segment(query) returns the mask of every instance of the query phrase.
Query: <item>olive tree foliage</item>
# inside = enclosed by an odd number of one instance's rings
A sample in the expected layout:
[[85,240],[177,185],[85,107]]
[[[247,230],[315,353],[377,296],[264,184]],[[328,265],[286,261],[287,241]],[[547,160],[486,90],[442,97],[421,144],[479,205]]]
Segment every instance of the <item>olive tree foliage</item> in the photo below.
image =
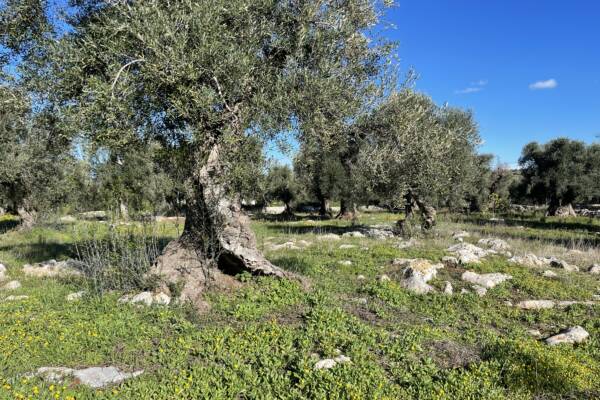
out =
[[297,198],[298,192],[298,188],[293,171],[288,165],[273,165],[268,170],[265,179],[265,197],[267,202],[275,200],[283,202],[285,207],[283,214],[289,215],[293,215],[292,202]]
[[300,148],[294,159],[294,171],[298,182],[304,193],[305,198],[315,201],[319,204],[319,214],[323,216],[332,217],[330,201],[338,197],[341,190],[343,175],[342,167],[340,163],[339,156],[336,148],[325,148],[325,146],[317,141],[313,140],[302,143]]
[[[315,137],[327,143],[335,142],[341,121],[363,103],[364,94],[377,85],[379,73],[391,46],[370,41],[367,35],[379,20],[379,7],[373,1],[359,0],[337,1],[207,0],[75,1],[79,11],[71,21],[71,29],[53,48],[55,93],[69,126],[114,149],[150,138],[169,150],[185,171],[186,224],[182,237],[167,247],[157,270],[178,279],[169,265],[184,258],[218,263],[222,269],[247,269],[280,275],[284,273],[269,263],[257,250],[246,217],[240,214],[236,167],[242,164],[251,138],[269,139],[296,126],[300,141]],[[183,295],[192,293],[193,285],[187,285]]]
[[428,97],[409,88],[391,94],[388,100],[375,110],[367,117],[357,123],[357,128],[364,132],[364,141],[361,145],[356,165],[360,172],[356,176],[362,179],[362,185],[380,198],[397,205],[404,203],[407,216],[409,219],[416,207],[423,215],[423,228],[431,228],[435,222],[435,209],[433,205],[445,202],[465,172],[471,165],[479,139],[478,130],[471,113],[451,107],[439,107]]
[[27,96],[18,90],[7,86],[0,86],[0,207],[21,216],[22,227],[30,227],[35,222],[38,212],[59,206],[67,194],[61,189],[66,174],[73,161],[69,154],[62,151],[65,143],[56,143],[61,138],[55,134],[55,118],[45,113],[33,113]]
[[597,155],[598,145],[587,146],[585,143],[564,138],[559,138],[542,145],[535,142],[527,144],[523,149],[519,163],[521,167],[523,191],[529,201],[540,204],[548,204],[548,215],[555,215],[560,207],[564,206],[570,208],[572,203],[598,198],[600,192],[597,181],[593,182],[593,177],[598,175]]

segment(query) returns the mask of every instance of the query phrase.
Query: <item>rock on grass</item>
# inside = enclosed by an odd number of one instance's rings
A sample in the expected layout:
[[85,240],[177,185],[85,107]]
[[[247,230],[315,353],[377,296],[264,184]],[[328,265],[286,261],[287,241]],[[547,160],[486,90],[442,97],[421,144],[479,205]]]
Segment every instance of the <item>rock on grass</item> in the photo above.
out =
[[550,337],[545,340],[546,344],[552,346],[561,344],[565,343],[569,344],[580,343],[584,342],[589,336],[589,334],[583,327],[579,326],[575,326],[560,332],[560,333]]

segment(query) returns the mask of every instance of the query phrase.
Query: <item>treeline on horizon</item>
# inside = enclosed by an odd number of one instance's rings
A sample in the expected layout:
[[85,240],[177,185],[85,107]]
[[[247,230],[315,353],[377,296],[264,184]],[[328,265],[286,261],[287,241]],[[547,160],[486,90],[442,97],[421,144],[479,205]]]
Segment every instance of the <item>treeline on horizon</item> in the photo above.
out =
[[[89,0],[73,2],[60,24],[44,0],[3,3],[0,13],[0,209],[20,216],[25,225],[31,225],[43,212],[70,213],[92,210],[112,210],[124,217],[131,213],[184,214],[189,204],[196,204],[208,187],[223,197],[262,204],[282,201],[288,214],[300,203],[315,203],[321,215],[331,215],[330,203],[340,203],[340,217],[352,217],[359,205],[378,204],[396,210],[422,213],[426,229],[435,223],[435,210],[443,207],[458,211],[504,210],[513,203],[544,205],[551,216],[572,204],[600,203],[600,146],[562,138],[544,144],[530,143],[523,149],[518,170],[492,165],[494,155],[477,153],[481,140],[473,112],[435,104],[429,96],[414,89],[414,76],[401,77],[394,59],[396,44],[377,36],[375,29],[391,1],[377,2],[310,2],[255,3],[243,0],[231,2],[182,2],[169,6],[157,1],[133,3]],[[288,134],[292,133],[300,147],[290,167],[266,162],[264,144],[275,140],[289,146]]]

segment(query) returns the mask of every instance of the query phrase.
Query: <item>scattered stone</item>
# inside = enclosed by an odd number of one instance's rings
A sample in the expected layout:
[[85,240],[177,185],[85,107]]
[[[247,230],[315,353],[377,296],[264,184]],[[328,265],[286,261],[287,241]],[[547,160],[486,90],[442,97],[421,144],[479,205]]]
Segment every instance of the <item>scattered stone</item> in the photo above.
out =
[[535,329],[526,330],[528,331],[526,332],[531,336],[536,338],[540,338],[542,337],[542,333],[539,330]]
[[577,266],[569,264],[565,261],[552,258],[550,261],[550,266],[556,268],[560,268],[570,272],[576,272],[580,270]]
[[331,359],[324,359],[317,362],[314,367],[315,370],[328,369],[330,369],[334,367],[337,363],[335,360]]
[[39,377],[48,382],[55,383],[60,383],[65,379],[69,377],[73,378],[78,383],[97,389],[105,387],[112,384],[117,384],[127,379],[133,378],[142,374],[143,370],[137,371],[130,373],[124,372],[113,366],[107,367],[93,367],[81,369],[74,369],[62,367],[41,367],[34,373],[27,375],[30,377]]
[[507,274],[498,273],[478,274],[471,271],[467,271],[462,274],[461,279],[463,280],[485,288],[490,289],[503,282],[512,279],[512,276]]
[[337,262],[341,265],[347,266],[351,266],[353,264],[352,261],[348,260],[342,260],[344,261],[339,261]]
[[506,221],[502,218],[491,218],[490,217],[489,222],[500,224],[505,222]]
[[464,264],[471,263],[479,263],[481,258],[485,257],[491,254],[496,254],[497,252],[491,249],[486,250],[472,244],[468,243],[460,243],[447,248],[448,251],[455,254],[458,259],[460,263]]
[[464,288],[461,289],[461,294],[467,294],[471,293],[470,291]]
[[361,274],[362,275],[358,275],[357,278],[357,280],[361,281],[366,280],[366,277],[365,276]]
[[77,292],[71,293],[66,296],[66,300],[69,301],[75,301],[80,299],[84,296],[85,292],[86,291],[81,291]]
[[382,283],[391,281],[391,279],[388,275],[384,274],[378,277],[378,281]]
[[276,251],[284,249],[291,250],[300,250],[300,247],[295,244],[295,243],[291,241],[280,244],[274,244],[269,246],[270,251]]
[[533,254],[527,254],[523,256],[514,256],[508,260],[508,262],[530,267],[542,267],[550,264],[543,258],[540,258]]
[[510,247],[504,240],[496,238],[483,238],[478,241],[478,244],[486,245],[487,246],[498,252],[504,252],[510,250]]
[[321,360],[316,363],[314,368],[317,370],[324,369],[330,369],[336,366],[337,364],[350,363],[351,361],[350,357],[348,357],[344,355],[339,355],[334,358],[325,359]]
[[589,333],[581,326],[575,326],[562,331],[558,334],[550,337],[545,340],[548,345],[552,346],[564,343],[572,344],[577,343],[581,343],[585,341],[589,337]]
[[441,261],[442,261],[443,264],[448,267],[456,267],[458,266],[460,262],[459,261],[456,257],[450,256],[444,256]]
[[84,267],[81,262],[74,260],[70,260],[58,262],[55,260],[50,260],[48,261],[32,265],[28,264],[23,266],[23,273],[28,276],[39,277],[52,277],[64,275],[82,275],[81,269]]
[[452,234],[452,238],[454,239],[462,242],[465,237],[469,237],[471,236],[469,232],[465,231],[457,231]]
[[312,242],[304,240],[300,240],[296,243],[300,246],[303,247],[307,247],[313,244],[312,243]]
[[549,270],[545,270],[542,274],[542,276],[549,278],[554,278],[558,276],[558,274],[553,271]]
[[477,294],[481,297],[485,296],[487,293],[487,288],[479,285],[473,285],[472,287]]
[[444,285],[443,293],[447,295],[452,295],[453,293],[453,287],[451,283],[447,281],[446,281]]
[[555,307],[556,303],[551,300],[525,300],[517,303],[516,307],[522,309],[527,310],[531,310],[550,309]]
[[18,289],[22,286],[20,282],[16,280],[14,280],[7,283],[1,288],[0,289],[3,290],[14,290]]
[[588,268],[588,272],[592,274],[600,274],[600,264],[593,264]]
[[392,226],[382,225],[375,225],[367,228],[361,229],[361,232],[366,236],[378,240],[385,240],[391,238],[395,236]]
[[362,232],[358,231],[350,231],[352,232],[347,232],[342,235],[344,237],[351,237],[360,238],[364,238],[365,236]]
[[366,305],[368,302],[367,298],[359,298],[356,300],[358,304],[362,305]]
[[92,220],[103,221],[107,220],[107,213],[104,211],[91,211],[87,212],[81,213],[79,215],[81,219],[88,220]]
[[338,235],[333,233],[329,233],[327,234],[321,235],[317,237],[318,240],[323,241],[336,241],[341,240],[341,237]]
[[509,307],[512,307],[513,305],[513,303],[511,301],[507,300],[503,302],[505,303],[504,304]]
[[443,264],[433,264],[429,261],[424,259],[394,259],[394,265],[399,265],[404,267],[400,284],[403,288],[418,294],[423,294],[431,292],[435,290],[432,286],[426,284],[437,275],[437,270],[443,268]]
[[518,302],[517,307],[525,310],[531,310],[550,309],[555,307],[562,308],[566,308],[573,305],[584,305],[591,306],[597,304],[596,302],[592,301],[565,301],[543,300],[527,300]]
[[119,303],[142,304],[148,306],[150,306],[154,304],[159,305],[167,305],[171,303],[171,298],[166,294],[161,292],[156,294],[149,292],[142,292],[134,296],[126,295],[121,297],[118,301]]
[[339,249],[351,249],[356,248],[356,246],[351,244],[343,244],[339,246]]
[[74,216],[68,215],[64,216],[59,219],[59,222],[64,223],[73,223],[77,222],[77,220]]
[[334,362],[335,361],[338,363],[347,363],[351,362],[351,358],[347,356],[343,355],[340,354],[340,355],[334,358]]
[[508,260],[509,262],[531,267],[537,267],[550,266],[556,268],[561,268],[571,272],[580,270],[577,266],[571,265],[564,261],[558,259],[554,257],[539,257],[533,254],[527,254],[524,256],[514,256]]
[[17,301],[24,300],[29,298],[29,296],[25,295],[20,295],[16,296],[14,295],[10,295],[3,300],[6,301]]
[[416,239],[412,238],[406,241],[400,241],[396,246],[396,248],[400,249],[404,249],[412,247],[417,245],[418,243],[418,241]]

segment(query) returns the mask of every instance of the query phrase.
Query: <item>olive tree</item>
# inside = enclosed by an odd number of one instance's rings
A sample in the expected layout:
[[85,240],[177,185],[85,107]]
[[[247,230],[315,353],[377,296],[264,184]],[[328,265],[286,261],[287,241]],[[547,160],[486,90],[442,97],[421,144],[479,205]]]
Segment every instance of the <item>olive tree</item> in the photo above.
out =
[[276,200],[283,202],[285,207],[283,213],[285,215],[293,215],[292,205],[291,204],[295,199],[297,195],[297,186],[294,175],[290,167],[286,165],[274,165],[269,169],[265,179],[266,179],[265,198],[266,196],[267,201]]
[[592,162],[595,146],[588,148],[585,143],[564,138],[559,138],[542,145],[535,142],[529,143],[523,148],[521,157],[519,161],[523,178],[522,183],[526,195],[531,201],[548,204],[548,215],[556,215],[561,207],[566,207],[562,210],[568,214],[573,215],[572,203],[587,198],[594,197],[594,187],[597,195],[598,185],[589,184],[589,177],[594,175],[594,167],[597,172],[597,166]]
[[424,229],[430,229],[435,223],[436,209],[432,206],[443,201],[452,191],[454,186],[470,163],[479,139],[477,127],[470,113],[450,107],[439,107],[427,96],[406,88],[391,95],[387,101],[377,108],[367,117],[357,123],[364,137],[357,163],[362,172],[358,175],[363,181],[363,185],[377,195],[393,204],[399,205],[404,202],[407,219],[411,218],[416,208],[422,213]]
[[55,93],[69,126],[113,148],[151,138],[176,155],[185,171],[186,222],[182,236],[168,245],[153,270],[171,282],[184,282],[182,296],[196,298],[209,277],[216,278],[227,272],[248,271],[285,277],[285,272],[272,264],[257,250],[248,219],[241,211],[236,167],[242,164],[251,138],[270,139],[282,132],[295,131],[301,142],[314,138],[333,144],[344,118],[362,104],[364,94],[378,84],[378,74],[391,48],[388,44],[369,41],[368,33],[378,22],[380,7],[372,1],[360,0],[337,1],[329,0],[288,1],[256,0],[97,1],[79,0],[74,3],[79,7],[71,21],[71,28],[53,48]]

